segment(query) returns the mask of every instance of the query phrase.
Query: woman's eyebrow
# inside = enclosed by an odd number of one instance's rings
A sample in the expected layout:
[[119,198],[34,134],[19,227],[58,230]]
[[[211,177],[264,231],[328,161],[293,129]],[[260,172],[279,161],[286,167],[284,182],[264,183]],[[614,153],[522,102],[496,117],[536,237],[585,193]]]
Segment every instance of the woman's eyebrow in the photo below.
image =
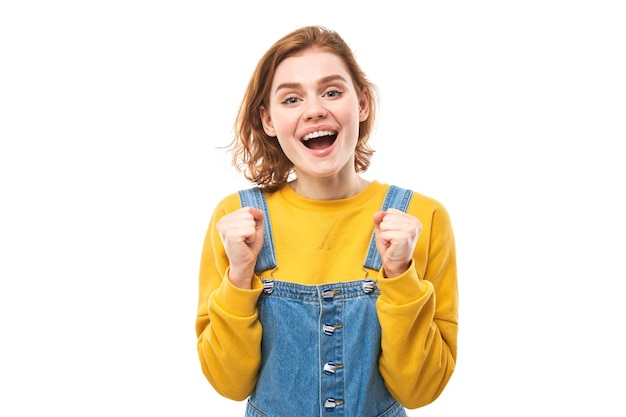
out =
[[319,84],[323,84],[338,80],[340,80],[347,83],[347,80],[342,76],[338,74],[334,75],[332,75],[325,77],[324,77],[319,80]]
[[[340,80],[347,83],[347,80],[342,76],[338,74],[327,76],[318,80],[318,84],[325,84],[333,81]],[[298,83],[288,82],[286,83],[282,83],[277,86],[275,91],[277,92],[283,89],[293,89],[300,88],[302,84]]]

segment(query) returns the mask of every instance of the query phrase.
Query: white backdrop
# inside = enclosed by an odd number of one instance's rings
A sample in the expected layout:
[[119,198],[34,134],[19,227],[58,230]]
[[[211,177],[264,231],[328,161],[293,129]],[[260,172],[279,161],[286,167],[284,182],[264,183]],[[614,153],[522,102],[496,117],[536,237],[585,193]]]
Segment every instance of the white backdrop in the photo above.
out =
[[212,208],[220,198],[246,185],[230,168],[227,155],[217,147],[228,144],[236,109],[257,60],[277,38],[303,24],[322,24],[341,32],[381,94],[381,109],[373,143],[378,152],[366,177],[407,187],[439,199],[450,211],[457,239],[460,294],[460,327],[457,371],[440,399],[410,416],[591,415],[624,416],[624,287],[624,150],[626,105],[625,14],[616,1],[459,1],[410,3],[397,1],[238,2],[164,1],[23,1],[0,4],[0,374],[0,416],[63,415],[67,416],[152,415],[189,416],[241,416],[245,405],[218,397],[203,377],[197,359],[194,330],[200,250]]

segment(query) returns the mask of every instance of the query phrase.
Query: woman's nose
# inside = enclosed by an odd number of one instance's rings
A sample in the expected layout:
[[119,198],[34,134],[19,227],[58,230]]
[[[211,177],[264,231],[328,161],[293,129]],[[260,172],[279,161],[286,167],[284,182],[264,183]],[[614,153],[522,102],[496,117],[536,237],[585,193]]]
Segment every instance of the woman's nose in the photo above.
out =
[[312,120],[319,119],[325,117],[327,113],[326,109],[322,103],[317,99],[312,99],[305,102],[305,109],[303,115],[306,120]]

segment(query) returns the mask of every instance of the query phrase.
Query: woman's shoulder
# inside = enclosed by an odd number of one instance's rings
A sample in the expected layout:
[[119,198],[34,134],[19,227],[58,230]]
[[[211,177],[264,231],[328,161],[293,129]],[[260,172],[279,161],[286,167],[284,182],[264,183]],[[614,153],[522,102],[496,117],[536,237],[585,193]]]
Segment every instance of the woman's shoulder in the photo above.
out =
[[411,200],[408,207],[408,213],[414,213],[418,212],[420,213],[440,211],[445,212],[446,209],[443,203],[437,198],[401,184],[381,184],[388,190],[392,185],[403,190],[407,190],[411,192]]
[[415,204],[435,208],[444,208],[443,204],[436,198],[432,196],[424,194],[420,192],[413,190],[412,204]]
[[231,193],[221,197],[221,198],[218,202],[215,207],[215,212],[229,213],[237,210],[237,209],[241,208],[241,204],[240,200],[239,191],[231,192]]
[[266,199],[270,197],[269,195],[256,186],[251,186],[246,188],[242,188],[224,196],[219,200],[214,211],[229,213],[242,207],[242,205],[256,205],[255,202],[262,198]]

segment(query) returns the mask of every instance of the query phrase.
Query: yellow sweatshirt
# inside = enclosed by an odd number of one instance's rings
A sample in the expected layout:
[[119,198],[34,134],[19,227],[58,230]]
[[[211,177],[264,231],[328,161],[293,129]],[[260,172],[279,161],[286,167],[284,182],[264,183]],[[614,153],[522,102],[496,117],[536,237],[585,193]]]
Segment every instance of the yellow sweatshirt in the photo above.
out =
[[[445,387],[455,368],[458,324],[458,300],[454,236],[447,211],[438,201],[415,192],[407,211],[421,221],[423,227],[414,252],[412,266],[401,276],[385,280],[382,271],[367,271],[368,278],[376,278],[380,293],[376,306],[382,331],[382,354],[379,360],[379,368],[389,390],[399,402],[408,408],[417,408],[434,401]],[[380,210],[388,185],[374,181],[362,192],[347,199],[327,201],[310,200],[297,195],[288,185],[269,195],[267,201],[274,236],[278,268],[273,273],[273,279],[308,284],[361,280],[366,274],[362,267],[373,230],[373,214]],[[261,326],[257,318],[257,302],[262,290],[261,277],[255,277],[252,290],[242,290],[232,285],[228,278],[228,260],[216,227],[217,221],[223,216],[240,208],[239,196],[235,193],[223,199],[215,208],[206,236],[201,258],[198,312],[196,321],[197,347],[203,373],[218,393],[233,400],[243,400],[251,393],[255,385],[261,360]]]

